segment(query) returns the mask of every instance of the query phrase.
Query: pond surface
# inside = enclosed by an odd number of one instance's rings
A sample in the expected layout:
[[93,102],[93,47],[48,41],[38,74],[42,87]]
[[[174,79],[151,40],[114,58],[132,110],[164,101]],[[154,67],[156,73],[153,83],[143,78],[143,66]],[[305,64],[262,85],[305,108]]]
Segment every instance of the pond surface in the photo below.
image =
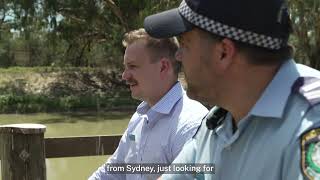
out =
[[[0,114],[0,125],[6,124],[29,123],[37,123],[46,125],[47,129],[46,130],[45,137],[83,136],[99,135],[122,134],[126,128],[129,120],[133,112],[111,112],[107,113],[53,113],[47,114],[47,113],[23,115],[13,114],[8,115]],[[47,175],[47,180],[86,180],[92,173],[96,169],[105,162],[108,156],[89,156],[87,157],[65,158],[54,158],[46,159]],[[0,169],[0,176],[1,174],[1,167]]]

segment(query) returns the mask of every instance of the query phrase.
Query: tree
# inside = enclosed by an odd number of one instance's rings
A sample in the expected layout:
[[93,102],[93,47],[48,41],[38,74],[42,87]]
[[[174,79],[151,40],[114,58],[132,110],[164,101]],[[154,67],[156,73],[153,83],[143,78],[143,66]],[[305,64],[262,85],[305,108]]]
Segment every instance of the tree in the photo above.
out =
[[301,63],[309,65],[315,68],[320,70],[320,15],[319,17],[320,11],[320,0],[291,0],[289,1],[291,17],[293,25],[294,32],[294,36],[292,36],[292,43],[295,47],[296,51],[296,57]]
[[[48,65],[52,64],[62,66],[96,66],[107,65],[118,68],[122,66],[122,55],[124,50],[121,43],[124,33],[134,29],[142,27],[144,18],[148,15],[178,6],[181,0],[92,0],[88,1],[76,0],[31,0],[27,1],[11,0],[0,0],[0,40],[2,36],[8,38],[11,30],[14,29],[16,34],[25,39],[26,50],[31,52],[31,65]],[[320,69],[320,62],[317,60],[320,55],[320,14],[320,1],[316,0],[290,0],[289,4],[294,30],[294,34],[290,41],[296,48],[296,59],[315,68]],[[11,40],[15,41],[15,37],[11,35]]]
[[[9,1],[2,0],[0,12],[0,29],[13,30],[18,34],[17,40],[25,39],[24,48],[30,55],[30,63],[27,65],[47,65],[52,64],[64,66],[66,65],[75,66],[94,66],[101,62],[104,58],[106,63],[110,66],[116,67],[123,66],[120,60],[123,50],[121,42],[124,33],[130,30],[141,27],[144,17],[149,14],[176,6],[179,1],[157,0],[93,0],[89,1],[73,0],[37,0],[23,1],[13,0]],[[93,59],[94,57],[98,57],[100,61]],[[6,18],[10,14],[11,18]]]

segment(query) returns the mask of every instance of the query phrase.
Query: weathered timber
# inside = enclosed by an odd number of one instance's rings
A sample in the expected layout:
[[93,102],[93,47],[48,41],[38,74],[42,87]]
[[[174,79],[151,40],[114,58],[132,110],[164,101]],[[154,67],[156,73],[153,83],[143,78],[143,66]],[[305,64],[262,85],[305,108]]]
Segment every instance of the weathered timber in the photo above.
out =
[[10,125],[6,125],[0,126],[0,150],[1,168],[2,180],[46,180],[45,150],[44,141],[44,134],[46,127],[42,125],[38,124],[14,124]]
[[122,135],[109,135],[107,136],[99,136],[77,137],[72,137],[50,138],[46,138],[45,140],[46,158],[70,157],[87,156],[104,155],[108,155],[113,154],[117,147]]

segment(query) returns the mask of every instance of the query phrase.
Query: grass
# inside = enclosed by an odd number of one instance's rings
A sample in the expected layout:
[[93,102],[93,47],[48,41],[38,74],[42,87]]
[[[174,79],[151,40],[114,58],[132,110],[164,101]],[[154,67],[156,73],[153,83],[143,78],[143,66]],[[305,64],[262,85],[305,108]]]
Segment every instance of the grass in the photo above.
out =
[[121,82],[121,81],[115,72],[107,73],[101,68],[81,68],[73,67],[63,68],[41,67],[28,68],[24,67],[14,67],[6,69],[0,68],[0,113],[25,113],[48,112],[83,111],[119,110],[120,109],[133,109],[139,102],[132,99],[129,90]]
[[136,106],[136,102],[129,97],[115,97],[94,95],[74,96],[55,97],[51,97],[44,95],[20,95],[9,94],[5,95],[0,95],[0,113],[24,113],[47,112],[54,112],[77,111],[96,111],[111,110],[132,109]]

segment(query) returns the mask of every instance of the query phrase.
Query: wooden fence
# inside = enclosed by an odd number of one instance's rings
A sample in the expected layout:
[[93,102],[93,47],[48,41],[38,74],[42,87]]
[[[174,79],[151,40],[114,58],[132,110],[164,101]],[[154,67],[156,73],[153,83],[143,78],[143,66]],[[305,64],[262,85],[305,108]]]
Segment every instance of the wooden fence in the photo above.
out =
[[45,158],[72,157],[85,156],[108,155],[113,153],[117,147],[121,137],[121,135],[92,136],[84,137],[72,137],[50,138],[44,138],[46,127],[39,124],[14,124],[12,125],[8,125],[0,126],[0,148],[1,170],[3,180],[46,180],[46,171]]

